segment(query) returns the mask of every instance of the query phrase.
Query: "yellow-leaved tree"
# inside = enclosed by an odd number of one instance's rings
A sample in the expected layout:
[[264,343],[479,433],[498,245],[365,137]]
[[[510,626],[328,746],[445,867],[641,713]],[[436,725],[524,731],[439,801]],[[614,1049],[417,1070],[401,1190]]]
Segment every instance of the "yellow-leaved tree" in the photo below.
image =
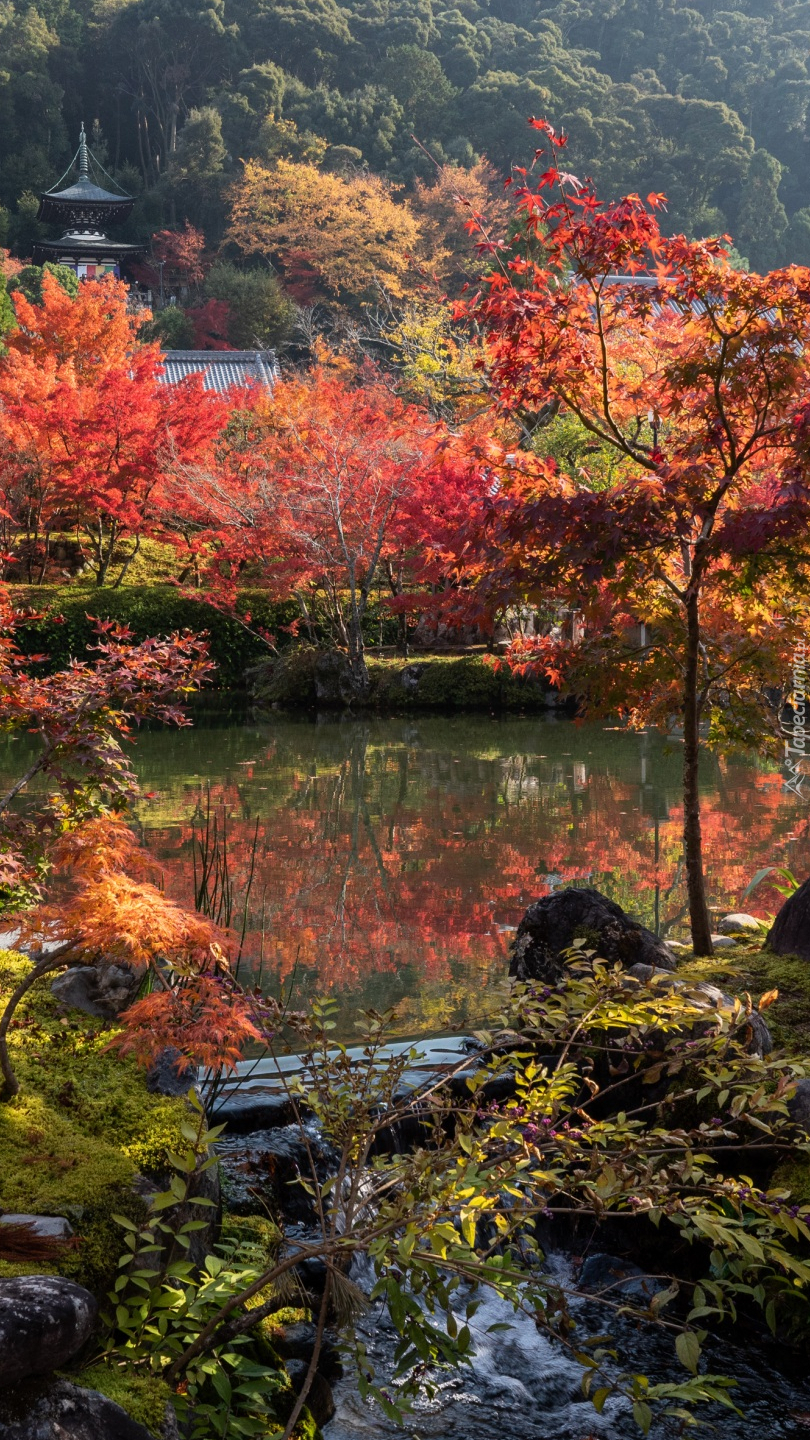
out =
[[397,202],[393,188],[374,174],[342,174],[320,171],[315,165],[279,159],[270,169],[250,160],[230,195],[230,219],[226,239],[246,256],[258,255],[272,260],[283,271],[287,288],[301,304],[325,297],[355,304],[376,295],[382,287],[393,299],[402,298],[407,291],[412,257],[420,246],[420,225],[406,202]]

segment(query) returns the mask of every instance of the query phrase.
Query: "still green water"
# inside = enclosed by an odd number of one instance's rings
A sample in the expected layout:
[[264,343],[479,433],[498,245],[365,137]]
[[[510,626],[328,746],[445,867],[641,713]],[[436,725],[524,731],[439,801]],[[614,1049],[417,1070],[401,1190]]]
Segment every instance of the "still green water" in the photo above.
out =
[[[137,741],[136,760],[145,793],[137,817],[146,844],[160,860],[168,892],[190,904],[199,885],[207,822],[209,859],[216,854],[221,880],[208,886],[242,949],[243,976],[296,1003],[311,994],[329,992],[340,1002],[339,1031],[350,1037],[361,1009],[396,1007],[399,1032],[414,1034],[472,1025],[494,1010],[504,990],[511,936],[528,902],[568,880],[594,884],[664,936],[685,938],[685,899],[681,852],[680,745],[653,734],[637,734],[559,719],[449,718],[309,721],[275,717],[266,724],[224,724],[199,717],[193,730],[146,732]],[[760,866],[787,863],[802,875],[809,869],[808,807],[783,788],[779,770],[752,758],[706,757],[703,772],[704,830],[709,891],[717,910],[739,907],[744,887]],[[762,889],[744,907],[764,915],[781,903],[773,891]]]

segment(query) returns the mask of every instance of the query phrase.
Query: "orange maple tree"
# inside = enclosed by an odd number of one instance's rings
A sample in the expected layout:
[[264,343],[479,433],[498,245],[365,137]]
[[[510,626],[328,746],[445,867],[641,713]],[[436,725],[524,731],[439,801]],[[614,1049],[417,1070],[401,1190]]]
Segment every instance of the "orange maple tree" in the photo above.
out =
[[202,462],[227,419],[228,405],[204,391],[197,375],[175,386],[161,384],[161,358],[158,346],[138,344],[139,319],[128,313],[126,288],[113,278],[81,285],[76,299],[71,299],[48,273],[43,278],[43,302],[38,307],[15,295],[18,326],[7,338],[7,352],[0,360],[0,501],[18,533],[46,550],[51,532],[75,527],[90,551],[98,585],[106,583],[113,561],[120,562],[119,584],[154,519],[160,487],[180,466]]

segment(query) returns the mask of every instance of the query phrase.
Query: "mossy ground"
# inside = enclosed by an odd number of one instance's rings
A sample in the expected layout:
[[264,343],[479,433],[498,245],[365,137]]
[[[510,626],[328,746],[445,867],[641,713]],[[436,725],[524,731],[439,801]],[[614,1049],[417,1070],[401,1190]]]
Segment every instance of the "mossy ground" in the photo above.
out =
[[[767,1011],[767,1022],[776,1047],[797,1058],[810,1061],[810,963],[795,956],[778,956],[763,946],[761,938],[754,937],[739,940],[734,951],[719,952],[712,957],[691,960],[678,966],[678,978],[693,981],[708,981],[733,994],[749,993],[755,1001],[769,991],[778,990],[778,998]],[[788,1190],[797,1202],[810,1204],[810,1160],[800,1155],[779,1165],[771,1177],[770,1186]]]
[[795,956],[777,956],[765,947],[761,939],[755,937],[739,939],[734,950],[721,951],[710,957],[679,962],[677,973],[679,979],[711,982],[733,994],[750,993],[755,1001],[767,991],[778,990],[778,1000],[768,1009],[767,1020],[776,1046],[795,1056],[810,1058],[810,963]]
[[[0,1277],[34,1273],[57,1273],[78,1280],[103,1300],[114,1281],[122,1248],[122,1231],[112,1217],[121,1213],[138,1222],[145,1217],[144,1201],[132,1189],[137,1173],[166,1171],[168,1151],[185,1147],[179,1128],[187,1113],[184,1101],[148,1094],[142,1071],[106,1050],[113,1028],[109,1023],[64,1009],[50,992],[50,976],[33,986],[17,1011],[9,1036],[12,1062],[22,1087],[17,1098],[0,1106],[0,1212],[66,1215],[76,1232],[77,1244],[51,1261],[0,1260]],[[161,1432],[172,1390],[160,1379],[102,1361],[66,1378],[107,1395],[154,1434]],[[254,1245],[259,1263],[271,1263],[281,1237],[275,1225],[263,1216],[224,1215],[221,1238]],[[282,1312],[256,1336],[257,1355],[274,1367],[274,1406],[281,1423],[289,1415],[296,1395],[272,1344],[272,1332],[278,1333]],[[0,951],[0,1005],[27,972],[31,963],[16,952]],[[307,1410],[296,1427],[296,1440],[319,1440],[320,1431]]]
[[[79,1281],[101,1296],[114,1278],[123,1232],[111,1218],[116,1212],[140,1219],[144,1202],[132,1191],[136,1173],[164,1169],[168,1151],[181,1144],[180,1125],[184,1116],[184,1101],[148,1094],[141,1071],[106,1051],[112,1027],[105,1022],[64,1010],[51,994],[48,977],[31,988],[17,1011],[9,1036],[11,1056],[22,1088],[13,1101],[0,1106],[0,1211],[65,1215],[79,1238],[77,1245],[49,1267],[0,1260],[0,1274],[9,1275],[50,1268]],[[0,1002],[28,971],[29,961],[14,952],[0,951]]]

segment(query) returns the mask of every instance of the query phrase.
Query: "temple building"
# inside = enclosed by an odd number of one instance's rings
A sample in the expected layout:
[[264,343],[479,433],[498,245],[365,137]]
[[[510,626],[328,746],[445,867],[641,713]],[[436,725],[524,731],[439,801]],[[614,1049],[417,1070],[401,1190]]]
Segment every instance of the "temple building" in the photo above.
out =
[[[85,131],[82,124],[78,150],[66,172],[56,186],[41,195],[37,217],[39,221],[66,227],[61,239],[39,241],[33,246],[32,261],[40,266],[48,261],[69,266],[83,279],[99,278],[110,273],[121,277],[124,262],[139,255],[139,246],[107,238],[105,230],[126,221],[132,210],[135,198],[122,192],[116,193],[95,183],[90,170],[90,161],[102,175],[107,175],[88,149]],[[70,184],[60,189],[73,173],[77,176]]]
[[[58,184],[41,195],[37,218],[42,222],[66,227],[60,239],[39,241],[33,246],[32,259],[38,266],[48,262],[70,266],[82,280],[92,280],[111,274],[126,280],[126,262],[141,256],[141,246],[110,239],[105,230],[126,221],[133,209],[135,198],[121,191],[117,193],[96,183],[94,171],[115,184],[90,152],[82,124],[77,152]],[[191,374],[200,373],[204,389],[226,395],[231,389],[254,385],[271,392],[280,373],[274,352],[265,350],[239,351],[170,350],[165,352],[163,382],[172,386]],[[151,304],[151,292],[142,293],[139,300],[134,285],[130,281],[130,296],[135,309],[140,304]]]

